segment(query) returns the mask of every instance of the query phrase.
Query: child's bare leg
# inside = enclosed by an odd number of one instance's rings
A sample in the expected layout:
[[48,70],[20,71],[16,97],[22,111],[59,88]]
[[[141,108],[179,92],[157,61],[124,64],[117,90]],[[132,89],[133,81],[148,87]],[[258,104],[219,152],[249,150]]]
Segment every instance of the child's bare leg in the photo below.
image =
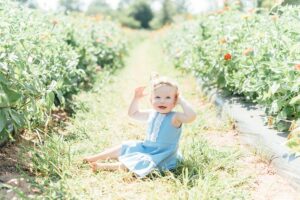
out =
[[117,159],[119,156],[121,152],[120,153],[121,149],[121,146],[123,145],[117,145],[119,146],[115,146],[111,148],[107,149],[100,153],[95,155],[89,156],[84,158],[83,160],[89,162],[94,162],[98,160],[115,159]]
[[100,163],[92,162],[94,163],[90,163],[90,167],[91,166],[93,171],[96,172],[98,170],[106,170],[110,171],[121,170],[127,170],[127,169],[124,164],[120,163],[122,162],[112,163]]

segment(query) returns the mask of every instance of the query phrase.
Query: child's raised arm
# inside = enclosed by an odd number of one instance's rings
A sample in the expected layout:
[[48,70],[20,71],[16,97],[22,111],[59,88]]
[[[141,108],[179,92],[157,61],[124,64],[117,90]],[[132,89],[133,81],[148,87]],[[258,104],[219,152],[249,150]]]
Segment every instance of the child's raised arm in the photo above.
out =
[[140,111],[139,108],[138,104],[140,99],[145,96],[144,92],[143,94],[145,87],[143,86],[135,89],[135,93],[131,103],[128,111],[128,115],[134,119],[141,121],[147,121],[149,117],[150,111]]
[[178,112],[174,115],[173,119],[173,123],[177,125],[180,125],[182,123],[188,123],[194,121],[196,118],[196,113],[190,104],[181,96],[179,96],[178,99],[178,104],[181,105],[181,106],[183,110],[183,114],[182,112]]

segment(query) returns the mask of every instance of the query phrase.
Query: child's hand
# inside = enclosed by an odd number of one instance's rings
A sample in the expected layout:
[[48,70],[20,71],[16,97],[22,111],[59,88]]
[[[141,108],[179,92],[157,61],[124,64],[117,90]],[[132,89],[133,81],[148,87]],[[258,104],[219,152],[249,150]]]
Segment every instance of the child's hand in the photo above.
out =
[[144,86],[140,86],[142,87],[137,87],[135,90],[134,98],[137,99],[139,99],[147,95],[143,93],[145,92],[144,91],[146,87]]

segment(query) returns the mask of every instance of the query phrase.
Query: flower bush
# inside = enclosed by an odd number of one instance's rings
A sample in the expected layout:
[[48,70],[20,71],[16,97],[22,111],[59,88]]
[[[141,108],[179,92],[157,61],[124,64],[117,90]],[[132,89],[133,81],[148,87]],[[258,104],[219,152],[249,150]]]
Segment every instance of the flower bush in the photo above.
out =
[[300,72],[299,68],[300,60],[300,7],[281,7],[274,13],[262,13],[258,14],[252,13],[245,14],[234,10],[215,13],[200,17],[197,21],[188,22],[174,28],[168,36],[165,43],[165,49],[178,68],[191,72],[196,76],[201,78],[207,85],[214,85],[235,95],[243,96],[247,100],[263,105],[269,118],[269,124],[274,126],[281,131],[288,130],[291,124],[299,123],[300,113]]
[[122,66],[123,62],[123,58],[126,53],[125,42],[122,38],[121,32],[116,25],[110,22],[104,22],[82,16],[71,16],[44,14],[38,11],[20,7],[13,3],[0,3],[0,14],[1,18],[0,27],[0,135],[0,141],[21,129],[45,126],[50,117],[51,109],[55,106],[64,107],[66,101],[84,85],[91,84],[97,71],[107,69],[113,70]]

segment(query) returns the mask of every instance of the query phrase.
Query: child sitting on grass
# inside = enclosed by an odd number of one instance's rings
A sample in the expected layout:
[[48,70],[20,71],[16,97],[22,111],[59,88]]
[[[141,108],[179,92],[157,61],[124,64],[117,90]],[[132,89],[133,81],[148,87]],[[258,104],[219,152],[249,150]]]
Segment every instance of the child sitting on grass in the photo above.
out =
[[[145,87],[139,87],[135,89],[135,94],[128,111],[129,116],[134,119],[147,122],[148,126],[147,135],[144,141],[130,141],[124,142],[120,145],[108,149],[98,154],[84,158],[84,161],[89,162],[93,170],[93,171],[102,170],[115,170],[119,169],[130,170],[140,177],[143,177],[149,174],[153,169],[166,170],[174,169],[178,160],[180,159],[178,152],[178,144],[182,130],[182,123],[189,123],[195,120],[196,114],[191,105],[179,95],[178,87],[176,83],[165,77],[160,77],[156,75],[151,78],[151,94],[150,99],[152,106],[152,110],[139,111],[138,101],[145,96],[144,91]],[[105,160],[108,159],[114,159],[120,161],[115,163],[99,163],[98,160]],[[181,105],[183,112],[176,112],[172,111],[177,104]]]

